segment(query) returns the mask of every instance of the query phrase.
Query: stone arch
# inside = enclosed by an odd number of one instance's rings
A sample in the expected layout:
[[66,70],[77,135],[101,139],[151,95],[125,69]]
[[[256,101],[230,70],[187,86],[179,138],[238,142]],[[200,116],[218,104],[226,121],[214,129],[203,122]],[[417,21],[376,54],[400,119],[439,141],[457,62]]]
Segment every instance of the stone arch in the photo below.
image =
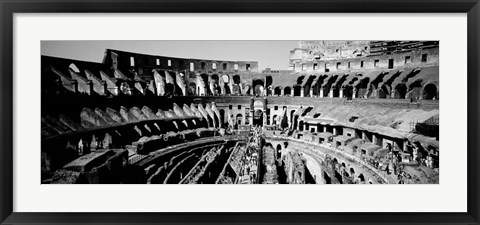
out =
[[407,94],[406,98],[407,97],[411,99],[418,99],[422,97],[422,84],[423,80],[422,79],[418,79],[409,85]]
[[346,85],[344,88],[343,93],[344,96],[341,97],[351,98],[353,95],[353,87],[350,85]]
[[281,94],[281,87],[278,86],[274,88],[274,93],[272,94],[280,96]]
[[343,84],[348,76],[349,76],[348,74],[344,74],[344,75],[339,78],[341,79],[338,79],[332,87],[333,89],[333,97],[340,97],[340,89],[341,89]]
[[284,95],[292,95],[291,91],[291,87],[287,86],[284,88]]
[[211,78],[214,82],[215,95],[220,94],[221,94],[221,88],[219,84],[220,84],[219,77],[217,74],[213,74],[211,77]]
[[394,98],[397,99],[405,99],[407,91],[407,86],[403,83],[398,84],[395,88],[395,94]]
[[264,87],[262,85],[258,84],[254,86],[254,91],[255,95],[263,95],[264,89]]
[[328,79],[326,83],[324,83],[323,87],[322,85],[323,91],[323,97],[328,97],[330,93],[330,90],[337,79],[338,77],[338,75],[334,75]]
[[384,84],[378,89],[377,93],[378,97],[379,98],[384,99],[389,97],[387,96],[390,96],[389,88],[388,87],[386,84]]
[[272,76],[266,76],[265,87],[268,87],[272,85],[273,84],[273,80]]
[[255,79],[254,81],[253,79],[252,85],[253,83],[254,93],[256,95],[262,95],[265,87],[265,84],[263,80],[259,79]]
[[277,115],[273,115],[272,119],[272,123],[270,124],[274,125],[277,125]]
[[359,178],[361,182],[365,182],[366,181],[365,177],[361,172],[358,177]]
[[[310,95],[310,91],[313,87],[312,86],[313,81],[317,78],[316,77],[315,75],[310,75],[308,79],[306,83],[305,82],[304,90],[304,94],[305,96],[309,96]],[[310,97],[312,97],[311,95]]]
[[423,99],[430,100],[438,100],[437,94],[438,90],[436,85],[432,83],[427,83],[423,88],[422,93]]
[[206,87],[205,86],[206,93],[204,94],[209,95],[211,95],[212,94],[210,88],[209,89],[208,75],[204,73],[200,75],[200,76],[204,83]]
[[227,75],[225,74],[221,76],[221,78],[225,84],[231,83],[230,82],[230,77]]
[[366,94],[368,90],[367,90],[370,80],[370,78],[368,77],[361,79],[359,83],[356,86],[356,96],[357,98],[361,98]]
[[169,96],[170,95],[174,95],[175,89],[175,85],[171,83],[166,83],[165,86],[165,95]]
[[256,125],[263,126],[263,121],[264,113],[262,109],[255,109],[253,117],[253,125]]
[[243,117],[244,116],[240,113],[236,115],[236,124],[238,125],[242,125]]

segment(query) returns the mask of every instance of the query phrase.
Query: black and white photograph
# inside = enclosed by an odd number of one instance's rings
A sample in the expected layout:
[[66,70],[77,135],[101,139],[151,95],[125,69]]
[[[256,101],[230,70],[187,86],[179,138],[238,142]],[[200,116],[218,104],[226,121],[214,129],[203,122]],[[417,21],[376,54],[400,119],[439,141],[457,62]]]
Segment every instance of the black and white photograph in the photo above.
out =
[[440,40],[271,40],[170,40],[41,40],[41,184],[427,184],[440,185],[439,172],[439,52]]

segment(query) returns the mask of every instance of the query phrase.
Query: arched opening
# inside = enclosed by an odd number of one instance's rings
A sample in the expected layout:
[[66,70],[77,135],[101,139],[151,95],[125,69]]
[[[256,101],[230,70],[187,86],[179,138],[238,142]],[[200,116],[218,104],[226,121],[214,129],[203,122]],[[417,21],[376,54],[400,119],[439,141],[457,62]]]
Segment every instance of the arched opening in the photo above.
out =
[[217,74],[213,74],[211,78],[213,78],[211,79],[215,81],[215,85],[216,83],[218,86],[219,80],[219,76]]
[[272,120],[272,125],[277,125],[277,115],[274,115],[272,119],[273,121]]
[[222,75],[221,78],[223,82],[223,87],[225,90],[225,94],[229,95],[230,94],[233,92],[231,91],[229,83],[230,83],[230,79],[228,75]]
[[409,85],[409,88],[407,93],[407,97],[410,99],[418,99],[422,97],[422,79],[418,79]]
[[[300,121],[299,122],[298,130],[300,131],[303,131],[304,129],[304,122],[302,120]],[[297,115],[296,117],[298,117]]]
[[243,91],[242,89],[243,93],[241,94],[247,95],[251,94],[250,93],[251,86],[249,85],[244,84],[243,87]]
[[340,79],[339,78],[336,82],[332,87],[333,89],[333,97],[340,97],[340,90],[343,84],[348,76],[348,74],[345,74],[347,75],[343,75]]
[[328,79],[327,83],[322,86],[323,88],[323,97],[328,97],[330,93],[330,89],[334,88],[333,85],[337,79],[338,77],[338,75],[333,75],[335,76],[330,77],[330,79]]
[[226,123],[225,116],[225,110],[224,109],[220,109],[219,111],[220,115],[220,117],[222,124]]
[[272,85],[273,84],[273,80],[272,76],[266,76],[265,88],[266,87],[268,87]]
[[202,74],[200,75],[206,87],[206,89],[205,87],[206,93],[204,94],[208,95],[211,95],[212,93],[209,87],[208,76],[207,74]]
[[353,87],[349,85],[345,86],[343,92],[343,96],[341,97],[352,98],[353,92]]
[[407,92],[407,88],[405,84],[401,83],[402,84],[398,84],[395,88],[395,96],[393,96],[397,99],[405,99],[406,94]]
[[231,87],[233,87],[232,93],[236,95],[241,94],[240,86],[237,84],[235,84]]
[[188,92],[189,95],[195,95],[197,94],[196,89],[196,84],[193,82],[192,81],[189,85]]
[[263,81],[264,80],[257,79],[253,81],[254,93],[256,95],[262,95],[263,93],[263,92],[265,85]]
[[255,95],[263,95],[264,89],[265,88],[261,85],[256,85],[254,91]]
[[306,96],[308,96],[313,97],[311,96],[310,95],[310,91],[313,87],[312,88],[312,84],[316,77],[317,76],[313,75],[311,77],[310,75],[307,81],[304,86],[304,95]]
[[231,78],[233,78],[233,83],[236,84],[240,84],[241,82],[240,76],[239,75],[235,75]]
[[294,91],[293,96],[301,96],[301,86],[299,85],[295,85],[294,87]]
[[275,87],[274,90],[274,95],[279,96],[281,95],[281,88],[279,87]]
[[243,123],[242,124],[243,119],[243,115],[241,114],[237,114],[236,119],[236,124],[238,125],[242,125]]
[[219,85],[219,76],[217,74],[213,74],[211,77],[212,81],[213,79],[214,85],[214,95],[218,95],[221,94],[221,89]]
[[361,182],[365,182],[365,178],[363,174],[361,172],[360,175],[357,177],[359,178]]
[[423,93],[423,99],[430,100],[436,100],[438,99],[436,95],[437,95],[437,88],[434,84],[430,83],[425,86],[422,95]]
[[368,82],[369,84],[370,78],[366,77],[360,81],[356,87],[357,91],[356,96],[356,98],[361,98],[365,97],[365,94],[367,94]]
[[175,90],[174,84],[170,83],[166,83],[168,84],[165,84],[165,95],[168,96],[173,95],[174,93],[174,88]]
[[288,86],[284,88],[284,95],[286,96],[290,96],[291,94],[291,88]]
[[228,84],[230,81],[230,79],[228,75],[222,75],[221,78],[225,84]]
[[350,172],[352,175],[355,174],[355,170],[352,168],[350,168]]
[[380,89],[378,91],[378,98],[379,98],[383,99],[388,98],[389,94],[390,95],[387,85],[383,84],[385,85],[382,85]]
[[253,124],[254,125],[263,126],[263,111],[261,109],[257,109],[254,111]]

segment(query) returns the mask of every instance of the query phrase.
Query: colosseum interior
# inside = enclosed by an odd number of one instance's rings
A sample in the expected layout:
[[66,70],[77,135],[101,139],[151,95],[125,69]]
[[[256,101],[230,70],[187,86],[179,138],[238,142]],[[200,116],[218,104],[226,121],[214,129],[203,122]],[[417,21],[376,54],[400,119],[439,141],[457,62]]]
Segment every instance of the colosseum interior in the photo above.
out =
[[257,61],[233,61],[181,58],[105,49],[103,62],[91,62],[41,55],[42,90],[41,141],[41,184],[338,184],[439,184],[439,41],[300,41],[297,48],[290,50],[289,70],[260,69]]

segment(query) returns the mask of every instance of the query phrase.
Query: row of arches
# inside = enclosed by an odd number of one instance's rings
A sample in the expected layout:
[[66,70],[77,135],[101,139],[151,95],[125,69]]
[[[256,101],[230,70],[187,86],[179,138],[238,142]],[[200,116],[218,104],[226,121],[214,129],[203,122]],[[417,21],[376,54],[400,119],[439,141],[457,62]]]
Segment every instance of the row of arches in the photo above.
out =
[[[315,86],[317,87],[312,87],[290,86],[283,87],[279,86],[273,88],[273,96],[292,96],[297,97],[302,96],[302,91],[305,92],[303,96],[316,97],[363,98],[376,98],[385,99],[389,98],[394,99],[414,99],[437,100],[439,99],[439,91],[437,85],[434,83],[428,83],[423,86],[421,80],[414,82],[407,86],[407,85],[403,83],[397,84],[392,90],[392,87],[384,84],[377,88],[373,88],[369,82],[369,78],[361,80],[357,86],[348,85],[340,87],[329,85],[323,87]],[[311,89],[312,91],[306,91]]]

